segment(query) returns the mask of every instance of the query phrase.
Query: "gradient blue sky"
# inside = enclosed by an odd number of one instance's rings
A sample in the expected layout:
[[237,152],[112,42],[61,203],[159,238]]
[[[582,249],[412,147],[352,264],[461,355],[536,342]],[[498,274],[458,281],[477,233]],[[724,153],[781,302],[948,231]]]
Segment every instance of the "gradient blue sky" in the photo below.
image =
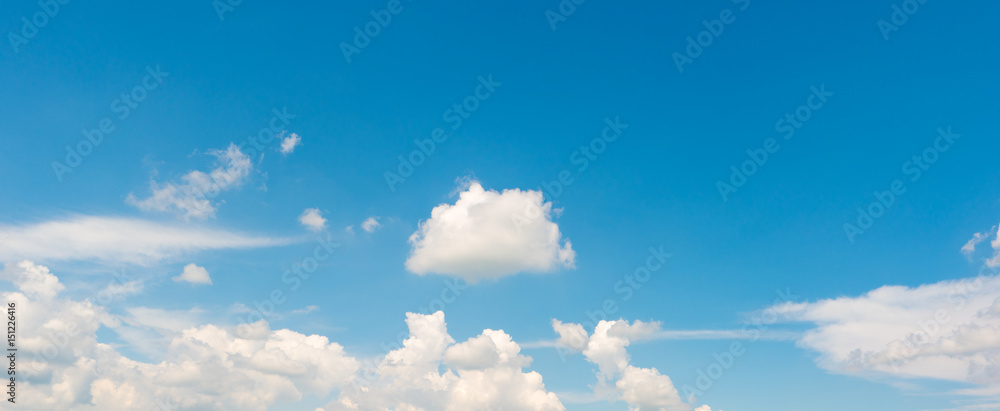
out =
[[[137,305],[167,312],[191,310],[198,323],[237,324],[234,304],[252,305],[283,285],[280,274],[313,252],[315,236],[330,234],[340,247],[268,320],[272,328],[327,336],[357,357],[376,356],[405,329],[405,312],[418,312],[438,296],[448,276],[408,272],[409,238],[438,204],[454,204],[463,178],[477,179],[485,189],[537,190],[567,169],[575,180],[558,195],[544,194],[562,213],[553,219],[576,253],[575,266],[541,274],[523,273],[471,285],[444,309],[450,334],[461,342],[488,328],[505,330],[534,361],[529,368],[542,374],[548,390],[558,393],[588,393],[594,366],[578,355],[563,363],[554,349],[528,344],[556,338],[549,320],[579,323],[615,294],[614,283],[645,263],[650,247],[662,247],[673,256],[613,317],[662,323],[663,330],[738,330],[788,289],[798,303],[859,296],[885,285],[916,286],[976,276],[988,255],[958,252],[974,234],[987,231],[1000,220],[1000,173],[995,165],[999,84],[995,2],[927,2],[886,40],[876,24],[902,2],[751,2],[709,1],[696,4],[585,2],[553,29],[545,15],[560,2],[402,2],[402,11],[348,63],[340,49],[385,1],[328,4],[243,2],[220,18],[210,0],[155,3],[69,2],[15,53],[6,35],[2,56],[0,225],[8,229],[87,216],[140,219],[182,228],[209,228],[291,240],[289,244],[248,249],[194,250],[143,264],[86,258],[35,257],[66,285],[65,296],[82,300],[107,282],[109,269],[124,270],[144,283],[142,292],[108,303],[109,312],[123,314]],[[785,321],[768,328],[792,335],[747,344],[746,354],[695,402],[724,410],[945,409],[992,402],[996,395],[958,395],[953,390],[990,384],[833,371],[816,363],[820,353],[797,340],[817,324]],[[128,195],[149,196],[151,180],[174,183],[191,170],[212,170],[212,150],[223,150],[267,126],[276,108],[295,115],[282,129],[301,136],[301,146],[286,156],[273,141],[241,187],[219,193],[214,217],[202,220],[142,210],[127,202]],[[657,339],[628,347],[634,365],[659,369],[678,387],[691,383],[734,340],[720,337],[689,340]],[[51,162],[65,162],[66,148],[108,116],[117,127],[77,168],[58,179]],[[908,190],[863,234],[849,242],[843,228],[897,178]],[[390,190],[385,175],[439,126],[450,134],[412,175]],[[671,58],[725,9],[733,10],[736,19],[680,73]],[[724,202],[716,186],[771,136],[781,147]],[[573,153],[600,135],[607,118],[618,118],[629,127],[581,172],[573,162]],[[902,170],[905,162],[933,146],[939,127],[962,136],[914,182]],[[124,120],[111,108],[114,100],[143,81],[148,66],[170,73]],[[444,112],[474,92],[482,75],[502,84],[454,131]],[[813,86],[834,94],[787,140],[774,123],[807,103]],[[134,360],[156,361],[156,353],[104,327],[97,336]],[[0,17],[5,32],[21,33],[24,17],[42,10],[36,2],[7,2]],[[198,286],[171,281],[190,262],[207,269],[214,284]],[[314,235],[296,220],[306,208],[318,208],[327,220],[326,230]],[[569,410],[627,409],[625,402],[576,403],[563,399]],[[335,396],[278,404],[272,409],[315,409]],[[359,226],[371,216],[382,226],[369,234]],[[291,313],[314,304],[319,309],[303,314]],[[22,258],[5,251],[8,265]]]

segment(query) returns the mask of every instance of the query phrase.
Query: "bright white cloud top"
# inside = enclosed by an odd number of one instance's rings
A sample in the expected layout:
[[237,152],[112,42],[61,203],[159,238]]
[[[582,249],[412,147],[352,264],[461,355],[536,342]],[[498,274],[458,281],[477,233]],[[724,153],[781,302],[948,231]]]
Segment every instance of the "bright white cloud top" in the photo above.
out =
[[638,321],[632,323],[622,320],[608,321],[602,320],[597,324],[593,333],[588,336],[581,324],[563,323],[557,320],[552,320],[553,329],[559,334],[559,342],[563,348],[582,353],[588,361],[597,366],[597,383],[593,386],[595,397],[612,401],[625,401],[633,411],[685,411],[691,409],[690,405],[682,401],[680,395],[669,377],[660,373],[656,368],[641,368],[633,365],[626,349],[634,341],[650,339],[660,330],[660,324]]
[[340,399],[324,407],[329,411],[366,410],[490,410],[559,411],[566,409],[554,393],[546,391],[541,375],[536,372],[524,372],[523,368],[530,364],[531,358],[520,354],[520,346],[501,330],[484,330],[481,335],[457,344],[447,331],[443,312],[426,315],[408,313],[406,321],[410,333],[402,347],[389,352],[374,370],[364,370],[356,386],[342,391]]
[[418,229],[409,239],[413,251],[406,262],[406,269],[418,274],[436,273],[458,276],[470,282],[497,278],[522,272],[549,272],[561,267],[574,268],[575,253],[568,239],[563,241],[558,225],[552,221],[552,203],[544,201],[542,191],[510,189],[500,192],[484,189],[479,182],[472,181],[454,204],[442,204],[434,207],[428,220],[421,222]]
[[289,244],[291,239],[252,235],[217,229],[178,224],[166,224],[147,220],[131,218],[92,216],[73,216],[68,218],[26,225],[10,226],[0,226],[0,261],[14,261],[25,259],[44,261],[49,260],[95,260],[111,263],[126,263],[143,265],[201,250],[239,249],[265,247]]
[[208,272],[204,267],[200,267],[193,263],[185,265],[182,272],[179,276],[173,277],[173,280],[177,282],[185,282],[197,285],[211,285],[212,281]]
[[306,208],[298,219],[301,224],[311,231],[317,232],[323,230],[326,226],[327,220],[322,216],[321,211],[317,208]]
[[180,183],[169,182],[161,184],[153,180],[150,184],[151,195],[143,200],[130,193],[126,199],[127,203],[135,206],[144,211],[173,212],[186,219],[204,219],[214,217],[218,205],[211,202],[219,193],[239,187],[246,181],[250,174],[252,164],[249,157],[233,143],[226,150],[213,150],[208,153],[217,158],[217,166],[208,173],[197,170],[192,171],[183,176]]

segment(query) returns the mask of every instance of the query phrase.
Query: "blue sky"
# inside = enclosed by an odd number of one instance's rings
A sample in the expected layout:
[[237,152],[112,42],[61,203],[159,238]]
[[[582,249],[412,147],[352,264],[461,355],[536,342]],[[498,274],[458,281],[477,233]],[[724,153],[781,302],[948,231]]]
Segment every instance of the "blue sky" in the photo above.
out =
[[[324,353],[302,358],[279,352],[298,372],[236,367],[216,376],[221,385],[271,375],[295,387],[270,397],[238,383],[171,409],[232,408],[236,400],[219,392],[258,392],[254,403],[268,409],[351,409],[339,399],[350,398],[359,409],[445,408],[476,409],[661,410],[710,406],[712,410],[963,409],[1000,406],[1000,379],[993,370],[1000,324],[988,313],[1000,294],[995,278],[1000,175],[994,166],[998,107],[996,4],[885,1],[828,3],[720,1],[686,4],[583,2],[429,3],[405,0],[335,4],[205,1],[150,4],[15,2],[4,7],[1,122],[0,247],[8,300],[25,301],[21,337],[27,353],[44,346],[51,319],[86,322],[87,337],[23,378],[21,404],[30,409],[98,409],[174,398],[150,383],[191,357],[180,347],[215,326],[238,342],[240,324],[264,317],[267,338],[329,338]],[[514,370],[519,382],[545,395],[533,404],[406,397],[399,380],[377,378],[371,395],[350,396],[348,383],[367,361],[381,367],[401,332],[419,342],[421,325],[441,323],[439,307],[456,346],[434,372],[458,376],[450,390],[477,375]],[[453,358],[486,329],[505,332],[485,345],[504,351],[497,338],[515,341],[531,364],[498,363],[481,370]],[[693,398],[686,389],[735,342],[746,352]],[[136,364],[162,364],[130,380],[125,371],[103,366],[105,346]],[[55,395],[59,367],[77,367],[70,354],[93,359],[62,397]],[[932,320],[938,325],[917,348],[897,359],[898,343]],[[552,319],[584,327],[583,346],[567,344],[576,328],[554,329]],[[590,316],[610,299],[614,306],[603,331]],[[96,307],[92,317],[68,320],[72,308],[87,301]],[[285,272],[315,263],[295,290]],[[597,351],[621,343],[609,369]],[[94,147],[84,135],[103,127],[103,139]],[[259,313],[276,289],[284,301]],[[542,210],[517,224],[523,205]],[[544,378],[544,387],[523,381],[532,371]],[[632,279],[642,266],[651,271],[645,283]],[[63,402],[33,403],[32,392]],[[369,24],[378,34],[355,42]],[[308,363],[329,353],[331,363]]]

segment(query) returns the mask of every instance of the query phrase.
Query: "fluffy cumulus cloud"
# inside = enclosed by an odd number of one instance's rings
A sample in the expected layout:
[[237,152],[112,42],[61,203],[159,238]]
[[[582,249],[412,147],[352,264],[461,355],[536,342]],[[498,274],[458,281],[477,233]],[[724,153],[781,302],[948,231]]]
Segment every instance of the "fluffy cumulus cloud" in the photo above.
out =
[[597,324],[593,333],[588,336],[582,325],[562,322],[553,319],[552,325],[559,337],[559,342],[564,349],[583,353],[588,361],[597,366],[596,376],[598,382],[593,386],[596,397],[614,401],[625,401],[631,411],[659,411],[690,410],[690,405],[682,401],[677,390],[668,376],[662,374],[655,368],[641,368],[631,364],[631,360],[626,349],[633,341],[652,339],[660,329],[659,323],[636,321],[632,323],[622,320],[608,321],[602,320]]
[[311,231],[317,232],[323,230],[326,226],[327,220],[321,214],[320,210],[316,208],[309,208],[304,210],[298,219],[301,224]]
[[130,193],[126,199],[127,203],[135,206],[144,211],[173,212],[186,219],[204,219],[214,217],[217,206],[212,200],[219,193],[239,187],[248,179],[252,166],[251,159],[233,143],[225,150],[214,150],[209,153],[217,158],[217,167],[207,173],[197,170],[192,171],[181,177],[180,182],[157,183],[155,180],[150,183],[151,196],[141,199]]
[[435,273],[459,276],[470,282],[496,278],[520,272],[546,272],[562,267],[574,268],[575,254],[568,240],[563,241],[558,225],[552,221],[552,203],[544,201],[542,191],[511,189],[500,192],[484,189],[478,182],[472,181],[454,204],[441,204],[432,210],[430,219],[423,221],[409,240],[412,246],[411,254],[406,262],[407,269],[418,274]]
[[881,380],[888,378],[904,379],[925,378],[975,384],[975,388],[960,390],[962,394],[1000,396],[1000,278],[990,273],[973,278],[945,281],[913,287],[884,286],[857,297],[844,297],[805,303],[786,303],[773,307],[783,321],[811,323],[815,326],[801,337],[798,344],[819,354],[817,361],[819,366],[832,372],[849,374]]
[[281,154],[290,154],[294,151],[297,146],[301,145],[301,137],[295,133],[291,133],[289,136],[285,137],[281,140],[280,148]]
[[18,386],[21,398],[31,398],[20,407],[34,410],[231,409],[263,410],[279,401],[297,401],[306,393],[324,396],[347,384],[359,368],[359,362],[345,354],[342,346],[317,335],[304,335],[288,330],[271,330],[264,320],[252,325],[256,332],[242,339],[222,326],[206,325],[185,328],[184,321],[166,321],[153,310],[134,310],[131,320],[178,330],[167,345],[160,361],[154,364],[134,361],[120,354],[115,347],[97,341],[96,332],[102,326],[118,331],[129,326],[128,319],[111,314],[88,300],[78,301],[58,297],[64,287],[47,268],[27,261],[8,265],[2,274],[17,287],[17,291],[3,293],[4,300],[15,302],[19,323],[19,366],[26,376]]
[[[401,346],[385,355],[372,370],[363,370],[361,361],[345,353],[344,347],[319,335],[306,335],[285,329],[273,330],[265,320],[243,326],[239,333],[227,326],[200,323],[198,310],[177,312],[143,307],[127,308],[125,314],[115,314],[87,299],[80,301],[63,297],[64,286],[48,268],[26,261],[5,266],[1,278],[17,288],[1,294],[4,301],[15,302],[19,323],[19,366],[25,377],[18,386],[20,398],[31,398],[19,406],[27,410],[75,410],[280,409],[309,395],[335,398],[326,410],[462,410],[557,411],[566,409],[554,393],[547,391],[540,374],[526,370],[532,359],[520,353],[520,346],[501,330],[485,330],[479,335],[458,343],[448,334],[443,313],[406,315],[410,333]],[[137,361],[126,356],[116,346],[99,342],[96,332],[103,327],[117,333],[126,344],[156,349],[146,353],[154,362]],[[140,334],[144,329],[159,335],[155,339]]]
[[375,369],[362,373],[355,386],[345,389],[337,400],[325,407],[329,411],[364,410],[443,410],[447,411],[490,410],[557,411],[566,409],[555,394],[547,391],[539,373],[522,371],[532,360],[528,357],[520,354],[520,347],[503,331],[486,329],[478,336],[457,344],[448,333],[443,312],[427,315],[408,313],[406,322],[411,333],[401,347],[388,353]]
[[41,260],[96,260],[113,263],[147,264],[193,251],[265,247],[288,244],[291,240],[283,238],[274,238],[248,235],[229,231],[155,222],[140,219],[91,216],[75,216],[69,218],[19,226],[0,226],[0,261],[14,261],[22,259]]
[[193,263],[185,265],[182,272],[179,276],[173,277],[173,280],[177,282],[185,282],[198,285],[211,285],[212,283],[209,273],[204,267],[200,267]]

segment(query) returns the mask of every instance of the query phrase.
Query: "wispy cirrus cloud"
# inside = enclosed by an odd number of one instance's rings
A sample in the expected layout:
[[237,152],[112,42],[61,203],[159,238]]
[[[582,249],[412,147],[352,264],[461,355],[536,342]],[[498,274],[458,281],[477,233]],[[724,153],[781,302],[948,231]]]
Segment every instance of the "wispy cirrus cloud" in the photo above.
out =
[[202,250],[239,249],[266,247],[290,244],[295,239],[246,234],[227,230],[186,225],[170,224],[135,218],[79,215],[61,219],[21,225],[0,225],[0,261],[12,261],[26,259],[42,261],[51,260],[92,260],[104,262],[146,265],[162,260]]

